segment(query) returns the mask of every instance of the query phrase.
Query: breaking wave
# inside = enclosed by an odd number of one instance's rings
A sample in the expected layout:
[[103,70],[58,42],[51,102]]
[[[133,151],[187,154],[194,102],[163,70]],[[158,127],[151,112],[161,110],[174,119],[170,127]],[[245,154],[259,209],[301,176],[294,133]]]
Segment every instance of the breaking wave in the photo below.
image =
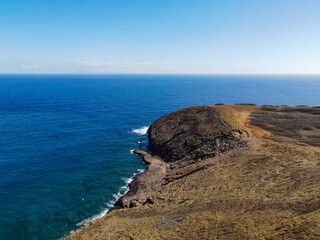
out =
[[133,129],[132,132],[137,134],[140,135],[145,135],[147,133],[149,126],[144,126],[144,127],[137,129]]

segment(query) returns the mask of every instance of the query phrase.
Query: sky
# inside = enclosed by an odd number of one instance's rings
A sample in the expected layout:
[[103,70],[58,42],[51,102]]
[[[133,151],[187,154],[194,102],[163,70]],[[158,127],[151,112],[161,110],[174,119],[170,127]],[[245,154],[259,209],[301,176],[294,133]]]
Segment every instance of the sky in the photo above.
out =
[[0,0],[0,73],[15,73],[100,74],[320,74],[320,0],[147,0]]

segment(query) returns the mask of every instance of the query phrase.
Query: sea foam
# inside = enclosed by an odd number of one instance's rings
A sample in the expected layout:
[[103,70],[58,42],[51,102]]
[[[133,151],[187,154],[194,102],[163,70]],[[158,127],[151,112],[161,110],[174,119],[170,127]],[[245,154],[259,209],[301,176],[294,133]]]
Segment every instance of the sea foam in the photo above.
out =
[[137,134],[140,135],[145,135],[147,133],[149,126],[144,126],[144,127],[137,129],[133,129],[132,132]]
[[[126,194],[129,190],[129,185],[133,180],[136,175],[141,173],[146,169],[137,169],[137,170],[132,176],[132,177],[122,179],[125,183],[125,185],[121,187],[120,188],[118,192],[119,193],[113,194],[113,199],[111,200],[106,204],[107,208],[102,211],[98,214],[84,220],[76,224],[79,228],[81,228],[85,226],[88,223],[94,220],[102,217],[105,215],[106,215],[110,208],[112,208],[118,199],[122,196]],[[69,233],[71,234],[73,231]]]

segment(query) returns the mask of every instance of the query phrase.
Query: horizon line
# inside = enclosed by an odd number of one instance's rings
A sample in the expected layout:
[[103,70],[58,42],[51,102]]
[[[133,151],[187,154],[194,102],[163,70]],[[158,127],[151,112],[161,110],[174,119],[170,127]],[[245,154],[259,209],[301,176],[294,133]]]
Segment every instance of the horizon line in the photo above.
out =
[[246,76],[277,76],[281,75],[286,76],[311,76],[320,75],[320,73],[0,73],[0,75],[191,75],[201,75],[222,76],[237,76],[241,75]]

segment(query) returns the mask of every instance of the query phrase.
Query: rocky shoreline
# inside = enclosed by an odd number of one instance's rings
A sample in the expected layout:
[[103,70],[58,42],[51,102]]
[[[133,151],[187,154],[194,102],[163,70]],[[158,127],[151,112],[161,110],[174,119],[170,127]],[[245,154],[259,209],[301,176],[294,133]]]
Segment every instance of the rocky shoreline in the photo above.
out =
[[317,220],[320,216],[320,182],[320,151],[318,147],[320,143],[320,108],[305,107],[234,105],[207,105],[185,108],[161,117],[150,126],[148,132],[150,153],[137,149],[133,152],[140,156],[148,166],[145,171],[135,176],[129,187],[129,191],[116,202],[114,207],[102,218],[89,223],[86,227],[77,231],[65,239],[219,239],[297,239],[315,239],[320,236],[320,224]]
[[160,158],[156,156],[152,156],[152,155],[144,151],[139,149],[134,149],[133,153],[140,156],[147,165],[148,165],[145,171],[135,176],[129,185],[129,191],[124,195],[117,200],[114,207],[109,210],[109,212],[117,209],[124,208],[129,208],[133,207],[140,206],[149,201],[148,197],[159,190],[163,184],[166,174],[166,169],[167,167],[165,162]]

